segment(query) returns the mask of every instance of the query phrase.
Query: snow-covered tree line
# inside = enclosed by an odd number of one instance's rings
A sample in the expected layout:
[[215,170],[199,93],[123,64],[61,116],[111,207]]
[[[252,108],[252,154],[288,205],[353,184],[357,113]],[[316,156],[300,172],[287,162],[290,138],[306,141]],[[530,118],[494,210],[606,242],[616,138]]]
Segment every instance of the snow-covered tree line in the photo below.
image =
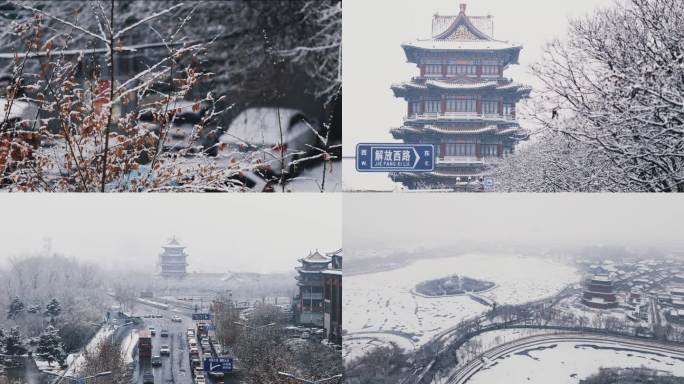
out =
[[[296,92],[330,102],[340,91],[341,7],[338,1],[278,1],[271,2],[223,1],[189,2],[168,1],[142,2],[102,1],[90,2],[10,1],[0,17],[3,32],[0,36],[5,52],[0,52],[0,59],[8,85],[4,93],[0,135],[0,182],[11,190],[66,191],[227,191],[244,189],[242,174],[264,167],[260,150],[242,160],[221,164],[215,161],[214,155],[231,157],[217,140],[237,107],[282,102],[282,98],[292,100],[292,84],[300,73]],[[330,121],[323,121],[312,158],[332,159],[329,143]],[[178,133],[176,126],[185,114],[201,115],[200,120],[189,127],[187,136],[181,144],[173,142]],[[281,144],[280,154],[283,170],[302,162],[302,153],[294,153]],[[14,117],[12,110],[27,110],[30,116]],[[273,182],[284,184],[283,176]]]
[[103,287],[99,270],[93,265],[82,263],[57,255],[36,255],[10,259],[6,268],[0,269],[0,278],[3,294],[0,298],[0,353],[15,354],[23,354],[30,349],[50,362],[62,363],[68,352],[78,350],[92,336],[104,310],[105,301]]
[[625,5],[617,4],[571,23],[567,39],[549,42],[541,61],[532,69],[544,86],[537,90],[530,117],[542,128],[531,143],[506,160],[496,173],[502,191],[599,191],[684,192],[684,52],[684,0],[630,0]]

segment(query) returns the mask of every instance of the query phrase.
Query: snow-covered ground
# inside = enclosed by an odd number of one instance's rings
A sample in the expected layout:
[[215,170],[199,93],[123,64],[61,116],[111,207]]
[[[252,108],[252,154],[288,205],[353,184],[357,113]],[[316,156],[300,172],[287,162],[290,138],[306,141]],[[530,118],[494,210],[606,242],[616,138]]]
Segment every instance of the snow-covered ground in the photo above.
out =
[[[344,329],[348,332],[347,338],[355,341],[345,342],[345,359],[356,357],[373,346],[384,342],[394,341],[403,336],[405,341],[399,345],[406,348],[422,346],[440,332],[456,325],[459,321],[485,312],[489,307],[479,303],[467,296],[459,296],[432,298],[420,297],[411,292],[417,283],[454,274],[494,282],[498,287],[480,294],[501,304],[518,304],[536,300],[553,295],[569,284],[578,281],[580,277],[576,270],[572,267],[544,259],[514,255],[482,255],[471,254],[445,258],[418,260],[405,267],[384,272],[345,277],[346,290],[344,297]],[[372,344],[364,344],[362,339],[353,340],[357,334],[368,340],[373,340]]]
[[543,384],[576,384],[594,374],[598,373],[600,367],[623,368],[632,368],[643,367],[670,372],[675,375],[684,376],[684,365],[681,360],[674,357],[621,349],[620,345],[615,345],[615,349],[607,349],[602,345],[597,349],[580,342],[567,342],[565,343],[550,343],[548,347],[553,348],[530,350],[525,353],[513,353],[496,360],[493,365],[476,373],[467,383],[472,384],[510,383]]

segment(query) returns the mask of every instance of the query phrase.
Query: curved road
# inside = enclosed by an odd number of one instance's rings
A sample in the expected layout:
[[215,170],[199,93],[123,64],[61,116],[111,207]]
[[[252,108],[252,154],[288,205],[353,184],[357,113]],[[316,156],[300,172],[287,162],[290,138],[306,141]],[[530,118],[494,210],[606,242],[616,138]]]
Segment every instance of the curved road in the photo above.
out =
[[486,361],[493,361],[503,356],[520,350],[551,343],[576,342],[588,342],[599,345],[604,344],[619,344],[623,346],[635,348],[648,352],[653,352],[669,354],[684,358],[684,347],[680,346],[667,345],[647,340],[633,338],[593,334],[569,333],[561,333],[529,336],[507,343],[499,345],[483,353],[479,358],[472,360],[460,368],[451,376],[447,382],[449,384],[464,384],[474,375],[484,367]]

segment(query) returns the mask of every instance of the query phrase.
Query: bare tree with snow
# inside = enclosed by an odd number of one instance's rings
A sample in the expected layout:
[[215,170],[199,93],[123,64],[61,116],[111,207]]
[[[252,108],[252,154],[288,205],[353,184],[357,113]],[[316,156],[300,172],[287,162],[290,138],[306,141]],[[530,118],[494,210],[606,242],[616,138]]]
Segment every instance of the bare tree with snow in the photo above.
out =
[[531,116],[543,127],[542,138],[508,160],[499,174],[503,190],[530,191],[594,191],[679,192],[684,191],[684,61],[684,0],[630,0],[624,6],[617,4],[571,23],[567,41],[553,40],[546,48],[543,59],[532,69],[544,85],[537,95],[541,108],[536,108]]

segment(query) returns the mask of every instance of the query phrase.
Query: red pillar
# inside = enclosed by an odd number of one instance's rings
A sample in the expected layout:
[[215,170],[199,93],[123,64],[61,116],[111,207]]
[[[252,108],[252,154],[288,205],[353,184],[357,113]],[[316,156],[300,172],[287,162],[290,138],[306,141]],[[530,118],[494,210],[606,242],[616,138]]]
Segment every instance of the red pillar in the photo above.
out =
[[446,99],[444,95],[441,96],[441,101],[440,110],[441,114],[444,114],[446,111]]
[[476,110],[477,114],[481,114],[482,112],[482,103],[481,98],[478,97],[476,101]]
[[446,145],[445,143],[441,143],[439,146],[439,157],[442,161],[443,160],[445,155],[446,149]]
[[498,144],[497,153],[497,154],[499,158],[503,158],[503,145],[502,143]]
[[504,101],[500,100],[498,106],[498,114],[501,116],[503,116],[503,102]]
[[426,104],[425,100],[423,100],[420,105],[421,109],[420,107],[420,113],[423,114],[425,113],[426,106],[425,102]]
[[482,76],[482,65],[477,65],[476,70],[477,76],[478,78]]
[[475,150],[476,158],[479,160],[481,157],[481,152],[480,143],[476,143],[475,146]]
[[420,76],[423,77],[424,77],[425,73],[425,66],[421,64],[422,65],[419,65],[420,72]]
[[442,75],[443,77],[447,77],[447,66],[448,65],[444,64],[442,66]]

